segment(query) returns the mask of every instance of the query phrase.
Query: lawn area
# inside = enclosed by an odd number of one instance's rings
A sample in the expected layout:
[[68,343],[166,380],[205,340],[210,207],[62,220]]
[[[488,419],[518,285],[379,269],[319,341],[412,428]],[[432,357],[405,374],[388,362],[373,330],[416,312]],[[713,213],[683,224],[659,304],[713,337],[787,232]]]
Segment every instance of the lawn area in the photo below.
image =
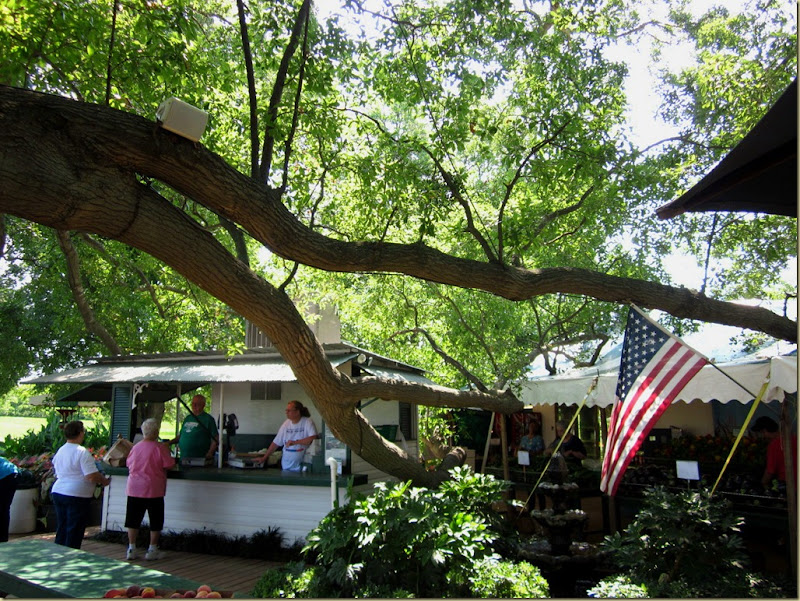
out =
[[[23,436],[30,430],[37,432],[48,422],[47,418],[2,416],[0,419],[0,441],[5,439],[9,434],[13,438],[19,438]],[[94,425],[93,420],[86,419],[82,419],[86,428],[91,429]]]
[[47,418],[25,417],[16,417],[2,416],[0,419],[0,440],[4,440],[9,434],[13,438],[19,438],[25,435],[28,430],[32,430],[37,433],[47,422]]
[[[0,416],[0,441],[4,440],[9,435],[16,439],[22,437],[30,430],[37,432],[47,423],[47,418]],[[175,431],[175,423],[165,420],[162,424],[161,430],[171,436]],[[90,419],[81,419],[88,430],[94,427],[94,421]]]

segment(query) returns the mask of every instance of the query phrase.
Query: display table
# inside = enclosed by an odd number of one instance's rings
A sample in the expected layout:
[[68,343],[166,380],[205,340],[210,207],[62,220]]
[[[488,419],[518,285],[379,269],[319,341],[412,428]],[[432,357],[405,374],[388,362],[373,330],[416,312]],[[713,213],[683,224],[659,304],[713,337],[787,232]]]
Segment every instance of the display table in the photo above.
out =
[[123,588],[135,584],[142,586],[146,585],[169,590],[186,589],[196,589],[201,583],[174,576],[123,561],[107,558],[42,540],[20,540],[0,544],[0,590],[21,598],[101,598],[111,588]]

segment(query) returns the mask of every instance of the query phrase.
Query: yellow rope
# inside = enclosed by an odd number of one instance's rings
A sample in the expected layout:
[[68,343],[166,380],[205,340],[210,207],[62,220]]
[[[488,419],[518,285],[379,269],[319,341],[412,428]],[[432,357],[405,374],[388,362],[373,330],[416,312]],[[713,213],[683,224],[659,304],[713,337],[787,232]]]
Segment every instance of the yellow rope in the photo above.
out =
[[769,377],[763,384],[759,393],[755,399],[730,452],[720,472],[709,496],[713,496],[729,463],[739,444],[758,406],[761,399],[765,393],[769,383]]

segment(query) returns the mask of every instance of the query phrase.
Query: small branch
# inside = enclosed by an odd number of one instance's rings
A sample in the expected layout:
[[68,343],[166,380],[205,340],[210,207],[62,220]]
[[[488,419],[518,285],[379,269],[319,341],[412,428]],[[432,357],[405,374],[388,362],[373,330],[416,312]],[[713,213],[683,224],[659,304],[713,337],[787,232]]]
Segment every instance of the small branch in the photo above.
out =
[[287,189],[288,185],[289,162],[291,154],[292,143],[296,132],[300,113],[300,102],[302,95],[304,77],[308,47],[308,23],[310,11],[306,15],[304,27],[303,46],[298,76],[298,82],[294,102],[292,121],[290,131],[285,142],[283,173],[281,191],[283,192]]
[[109,106],[110,102],[112,70],[112,59],[116,35],[116,25],[118,10],[118,0],[112,0],[112,17],[111,32],[109,44],[109,49],[107,61],[106,89],[105,100],[105,105]]
[[278,109],[288,74],[289,63],[298,45],[301,31],[307,21],[310,10],[310,0],[304,0],[297,15],[290,38],[283,55],[276,77],[276,81],[274,86],[267,113],[267,121],[259,175],[262,182],[267,183],[269,178],[275,141],[273,134],[277,121]]
[[240,33],[247,77],[248,89],[250,119],[251,169],[251,177],[257,178],[259,174],[258,153],[259,140],[258,133],[257,96],[255,85],[254,71],[247,24],[245,7],[243,0],[237,0],[237,5],[240,28]]
[[56,230],[58,241],[66,260],[67,266],[67,279],[78,309],[89,333],[97,336],[113,355],[123,355],[123,350],[110,333],[102,324],[98,322],[87,298],[80,280],[80,261],[68,232],[61,230]]

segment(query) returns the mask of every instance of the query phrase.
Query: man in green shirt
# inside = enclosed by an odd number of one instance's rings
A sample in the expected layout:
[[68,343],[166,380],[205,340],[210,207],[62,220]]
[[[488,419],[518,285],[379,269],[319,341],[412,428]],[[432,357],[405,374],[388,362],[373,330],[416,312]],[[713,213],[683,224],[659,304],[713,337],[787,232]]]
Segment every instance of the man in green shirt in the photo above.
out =
[[178,443],[181,458],[194,458],[203,457],[211,459],[218,445],[218,431],[214,418],[204,411],[206,403],[206,398],[199,394],[192,398],[191,405],[192,413],[185,418],[178,437],[170,441],[170,444]]

